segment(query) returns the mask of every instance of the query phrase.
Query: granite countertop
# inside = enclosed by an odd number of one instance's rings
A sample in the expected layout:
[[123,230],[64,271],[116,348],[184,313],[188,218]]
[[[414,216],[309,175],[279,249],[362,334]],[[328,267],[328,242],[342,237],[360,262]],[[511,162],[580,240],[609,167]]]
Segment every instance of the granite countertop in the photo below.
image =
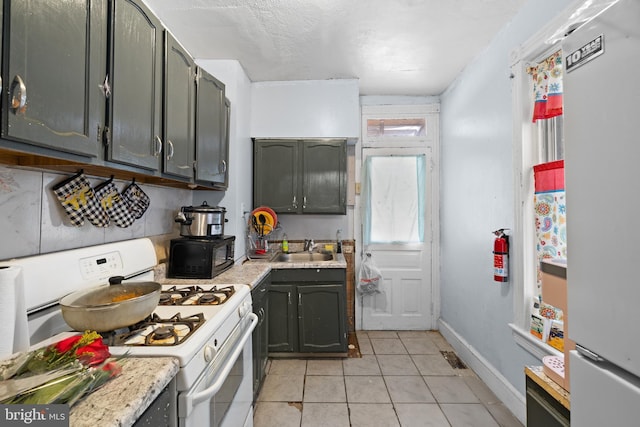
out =
[[347,266],[344,254],[340,253],[334,254],[335,259],[330,261],[320,261],[290,262],[273,262],[266,259],[250,259],[242,265],[259,264],[266,264],[271,266],[271,269],[288,269],[311,268],[346,268]]
[[171,381],[177,373],[179,368],[178,360],[171,357],[128,357],[120,360],[122,367],[122,372],[103,386],[73,406],[70,411],[70,427],[115,426],[124,427],[132,425],[144,412],[160,393]]
[[217,285],[246,284],[253,288],[256,285],[269,274],[272,269],[324,268],[346,268],[347,264],[343,254],[336,254],[336,259],[331,261],[307,262],[270,262],[266,259],[262,260],[248,260],[241,264],[237,264],[219,275],[211,279],[186,279],[168,278],[166,275],[167,267],[167,263],[161,263],[154,268],[155,280],[160,283],[165,283],[191,285],[197,282],[199,285]]

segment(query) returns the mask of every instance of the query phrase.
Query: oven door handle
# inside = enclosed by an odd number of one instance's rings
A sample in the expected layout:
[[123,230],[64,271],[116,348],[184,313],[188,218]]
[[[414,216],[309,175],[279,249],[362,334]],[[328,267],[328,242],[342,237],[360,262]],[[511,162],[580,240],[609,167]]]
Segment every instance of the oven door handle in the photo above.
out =
[[247,316],[251,322],[228,359],[226,364],[222,366],[216,380],[206,389],[194,394],[191,396],[186,396],[186,406],[191,407],[209,399],[219,391],[222,386],[240,354],[242,352],[247,341],[252,335],[252,333],[256,326],[258,319],[257,315],[253,313],[249,313]]

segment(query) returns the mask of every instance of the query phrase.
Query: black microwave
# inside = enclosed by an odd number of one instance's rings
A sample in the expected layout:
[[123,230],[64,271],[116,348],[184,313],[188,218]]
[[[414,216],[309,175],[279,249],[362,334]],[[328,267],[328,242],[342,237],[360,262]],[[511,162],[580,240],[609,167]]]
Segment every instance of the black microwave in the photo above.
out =
[[235,236],[222,236],[224,237],[213,239],[181,238],[170,240],[170,247],[168,271],[167,276],[171,278],[202,279],[209,279],[215,277],[229,268],[234,265],[234,254]]

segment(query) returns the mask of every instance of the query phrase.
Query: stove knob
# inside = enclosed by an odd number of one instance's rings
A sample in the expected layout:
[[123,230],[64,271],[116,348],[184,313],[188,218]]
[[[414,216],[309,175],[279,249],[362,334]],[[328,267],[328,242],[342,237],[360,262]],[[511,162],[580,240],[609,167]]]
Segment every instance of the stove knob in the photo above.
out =
[[206,362],[210,362],[214,357],[215,356],[216,350],[213,346],[207,345],[206,345],[204,349],[204,358]]

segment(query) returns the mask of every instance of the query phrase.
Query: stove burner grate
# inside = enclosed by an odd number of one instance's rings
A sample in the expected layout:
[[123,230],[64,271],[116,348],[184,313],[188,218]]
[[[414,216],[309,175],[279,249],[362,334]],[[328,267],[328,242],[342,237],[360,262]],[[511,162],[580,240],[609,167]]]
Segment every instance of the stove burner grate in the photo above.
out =
[[106,344],[110,346],[172,346],[177,345],[183,342],[197,330],[205,321],[204,315],[201,313],[185,317],[178,313],[170,318],[164,319],[153,313],[142,321],[130,327],[109,332],[101,333]]
[[173,286],[168,289],[162,291],[160,298],[159,305],[219,305],[225,303],[235,292],[234,286],[228,286],[220,288],[216,286],[206,289],[200,286],[193,286],[181,287]]

